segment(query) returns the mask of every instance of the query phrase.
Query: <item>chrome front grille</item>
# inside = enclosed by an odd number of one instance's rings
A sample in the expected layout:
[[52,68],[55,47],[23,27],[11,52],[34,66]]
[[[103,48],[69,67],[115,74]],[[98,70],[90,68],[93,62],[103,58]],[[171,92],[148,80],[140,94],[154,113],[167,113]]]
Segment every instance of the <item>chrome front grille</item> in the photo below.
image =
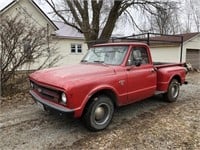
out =
[[56,102],[59,102],[60,97],[61,93],[60,91],[55,90],[42,86],[37,84],[33,82],[32,81],[33,87],[32,86],[33,90],[37,92],[39,96],[40,96],[48,100]]

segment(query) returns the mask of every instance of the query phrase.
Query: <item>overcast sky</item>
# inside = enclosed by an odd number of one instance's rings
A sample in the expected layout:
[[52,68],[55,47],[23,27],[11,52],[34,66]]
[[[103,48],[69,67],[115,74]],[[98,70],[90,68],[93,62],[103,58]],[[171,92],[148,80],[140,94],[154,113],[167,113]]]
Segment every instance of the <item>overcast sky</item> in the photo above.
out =
[[[123,21],[121,25],[121,23],[116,26],[118,26],[117,33],[122,34],[122,33],[125,34],[131,34],[130,31],[130,30],[133,31],[135,30],[129,25],[127,24],[129,23],[125,22],[123,24]],[[51,9],[49,6],[48,6],[44,0],[34,0],[43,11],[52,19],[53,18],[50,16],[53,16],[48,13],[53,11]],[[4,8],[7,5],[14,0],[0,0],[0,9]],[[181,2],[182,4],[181,8],[182,8],[180,16],[182,19],[183,21],[184,19],[184,17],[187,16],[183,13],[185,12],[184,9],[184,2],[188,0],[183,1],[185,0],[183,0]],[[141,15],[137,15],[134,17],[136,20],[136,22],[144,23],[140,20],[142,19]],[[55,0],[56,2],[60,0]],[[179,1],[181,0],[176,0]],[[126,23],[126,28],[125,26]]]
[[0,0],[0,10],[3,8],[11,2],[13,1],[11,0]]

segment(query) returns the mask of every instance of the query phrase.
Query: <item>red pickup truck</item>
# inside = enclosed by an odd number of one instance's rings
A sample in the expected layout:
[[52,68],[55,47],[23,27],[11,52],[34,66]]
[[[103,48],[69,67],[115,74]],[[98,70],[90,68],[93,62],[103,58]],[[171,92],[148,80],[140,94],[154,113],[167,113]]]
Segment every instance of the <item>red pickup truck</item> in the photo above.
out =
[[29,76],[31,88],[30,93],[35,101],[40,104],[42,104],[45,110],[55,109],[56,110],[63,113],[72,113],[75,118],[81,117],[84,121],[87,128],[91,130],[96,131],[104,129],[108,126],[112,119],[115,108],[121,106],[136,102],[152,96],[156,94],[162,94],[164,99],[169,102],[173,102],[178,99],[180,86],[185,83],[186,70],[182,64],[162,63],[153,63],[148,45],[142,43],[130,42],[125,43],[114,43],[98,44],[93,46],[79,64],[75,65],[41,70],[33,73]]

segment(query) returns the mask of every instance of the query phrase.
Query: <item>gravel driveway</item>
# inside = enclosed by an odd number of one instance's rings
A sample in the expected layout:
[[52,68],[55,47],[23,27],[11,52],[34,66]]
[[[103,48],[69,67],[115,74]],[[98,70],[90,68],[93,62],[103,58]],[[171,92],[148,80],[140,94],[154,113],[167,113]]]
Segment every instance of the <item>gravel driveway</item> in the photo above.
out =
[[9,149],[45,149],[49,150],[62,149],[121,149],[156,150],[175,149],[196,150],[200,149],[200,80],[200,74],[196,73],[193,73],[188,75],[189,84],[181,86],[181,93],[178,101],[174,103],[167,103],[162,101],[162,97],[158,96],[130,105],[121,108],[116,110],[112,123],[106,130],[99,132],[90,132],[83,126],[81,121],[64,116],[48,114],[48,113],[41,110],[31,99],[28,94],[19,94],[13,97],[1,98],[0,117],[0,149],[4,150]]

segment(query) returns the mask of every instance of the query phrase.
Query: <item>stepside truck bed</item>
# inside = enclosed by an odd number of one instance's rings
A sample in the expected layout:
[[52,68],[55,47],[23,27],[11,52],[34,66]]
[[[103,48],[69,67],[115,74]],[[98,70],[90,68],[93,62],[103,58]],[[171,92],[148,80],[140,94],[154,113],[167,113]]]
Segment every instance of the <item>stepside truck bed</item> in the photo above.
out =
[[185,63],[175,63],[161,62],[153,62],[154,67],[158,69],[161,68],[169,67],[176,66],[185,66]]

